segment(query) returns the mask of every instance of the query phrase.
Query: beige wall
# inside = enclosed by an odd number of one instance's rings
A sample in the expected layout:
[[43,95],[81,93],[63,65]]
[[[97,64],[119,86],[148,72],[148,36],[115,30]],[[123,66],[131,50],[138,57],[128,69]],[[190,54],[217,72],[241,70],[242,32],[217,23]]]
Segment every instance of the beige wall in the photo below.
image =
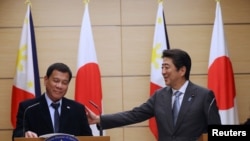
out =
[[[157,7],[157,0],[90,0],[89,9],[98,60],[101,71],[104,107],[104,113],[110,113],[127,110],[144,102],[149,96],[149,83],[151,51],[153,42],[153,36]],[[46,70],[47,66],[54,62],[60,61],[69,65],[74,73],[75,77],[78,44],[79,40],[80,29],[84,8],[82,0],[31,0],[32,4],[32,11],[35,28],[41,82]],[[210,43],[216,5],[215,0],[164,0],[164,7],[168,33],[171,48],[180,48],[185,50],[191,55],[193,62],[193,66],[191,72],[191,80],[203,86],[207,86],[207,69]],[[228,47],[235,74],[238,108],[240,122],[243,122],[250,114],[250,96],[247,92],[250,85],[250,19],[249,15],[250,11],[250,0],[221,0],[221,5]],[[10,111],[11,89],[13,81],[17,53],[19,45],[21,30],[26,10],[24,3],[25,0],[0,0],[0,141],[11,141],[12,127],[10,121]],[[150,132],[147,121],[140,123],[125,127],[106,130],[107,135],[111,136],[111,141],[136,141],[140,140],[149,141],[155,140]],[[66,97],[74,98],[74,77]]]

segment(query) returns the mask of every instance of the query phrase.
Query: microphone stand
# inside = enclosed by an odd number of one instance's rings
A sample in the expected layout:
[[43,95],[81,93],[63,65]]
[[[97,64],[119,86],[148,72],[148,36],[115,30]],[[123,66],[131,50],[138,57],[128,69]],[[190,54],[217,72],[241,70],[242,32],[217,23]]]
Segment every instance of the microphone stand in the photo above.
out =
[[[98,110],[100,116],[102,114],[100,109],[97,104],[96,105],[93,101],[89,100],[89,103],[93,106]],[[99,135],[102,136],[103,136],[103,129],[100,122],[99,124],[98,122],[97,127],[99,130]]]
[[210,111],[213,104],[215,100],[215,99],[214,97],[210,103],[210,104],[208,108],[208,115],[207,113],[208,119],[208,124],[210,124]]
[[26,112],[30,109],[40,104],[39,102],[36,103],[31,105],[26,108],[23,115],[23,135],[25,138],[25,129],[26,127],[25,122],[26,124],[25,120],[26,116]]

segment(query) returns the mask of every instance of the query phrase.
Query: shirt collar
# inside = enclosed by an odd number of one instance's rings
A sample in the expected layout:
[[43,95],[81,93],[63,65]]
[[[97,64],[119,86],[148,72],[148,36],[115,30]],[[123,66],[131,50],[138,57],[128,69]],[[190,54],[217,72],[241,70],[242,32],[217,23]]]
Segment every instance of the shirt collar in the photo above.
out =
[[188,85],[189,81],[187,79],[184,84],[183,84],[179,90],[176,90],[172,88],[172,93],[173,91],[172,95],[173,94],[177,91],[179,91],[183,93],[184,94]]
[[[52,103],[54,102],[48,97],[47,93],[45,93],[45,98],[49,107],[51,104]],[[62,99],[61,99],[55,103],[60,103],[60,107],[62,103]]]

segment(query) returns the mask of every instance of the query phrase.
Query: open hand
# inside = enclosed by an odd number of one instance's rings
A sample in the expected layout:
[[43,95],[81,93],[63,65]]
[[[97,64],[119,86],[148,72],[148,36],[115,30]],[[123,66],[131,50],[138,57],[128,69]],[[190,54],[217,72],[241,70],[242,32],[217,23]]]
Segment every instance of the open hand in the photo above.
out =
[[89,124],[99,124],[100,122],[100,116],[97,115],[87,107],[85,107],[86,109],[86,113],[88,120]]

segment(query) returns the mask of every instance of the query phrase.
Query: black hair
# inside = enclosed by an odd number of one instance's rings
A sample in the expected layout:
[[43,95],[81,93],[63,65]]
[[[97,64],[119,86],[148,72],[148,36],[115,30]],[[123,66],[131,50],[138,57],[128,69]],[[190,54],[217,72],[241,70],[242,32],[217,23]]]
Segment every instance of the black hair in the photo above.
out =
[[70,69],[66,64],[62,63],[55,63],[51,65],[50,65],[47,70],[46,75],[48,78],[49,78],[53,71],[56,70],[60,71],[61,72],[65,73],[65,72],[69,74],[69,81],[70,81],[72,77],[72,73]]
[[186,71],[185,76],[186,80],[189,80],[189,77],[191,69],[191,59],[187,52],[184,51],[180,49],[165,49],[167,50],[163,50],[162,57],[162,58],[167,57],[172,59],[173,63],[177,69],[178,71],[181,67],[185,66],[186,67]]

